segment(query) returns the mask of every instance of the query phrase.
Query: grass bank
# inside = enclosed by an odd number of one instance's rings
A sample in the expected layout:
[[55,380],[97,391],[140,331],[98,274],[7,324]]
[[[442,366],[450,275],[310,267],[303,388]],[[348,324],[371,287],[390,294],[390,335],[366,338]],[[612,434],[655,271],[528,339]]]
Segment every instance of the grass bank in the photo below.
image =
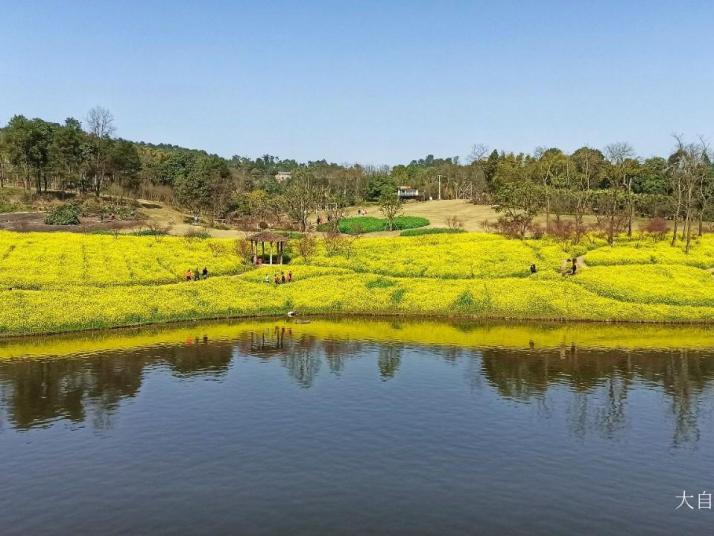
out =
[[[349,314],[553,320],[706,323],[714,321],[714,283],[710,271],[714,266],[714,239],[709,235],[698,241],[689,255],[665,244],[642,240],[621,240],[613,248],[593,238],[575,249],[546,240],[511,241],[494,235],[470,233],[387,238],[360,238],[326,250],[323,244],[309,260],[296,256],[289,268],[296,279],[291,283],[277,286],[263,282],[266,275],[272,280],[276,266],[249,270],[243,263],[232,240],[145,237],[1,232],[0,237],[0,335],[37,334],[189,320],[282,315],[291,310],[317,315]],[[572,255],[584,255],[585,264],[576,276],[560,276],[563,259]],[[183,282],[184,271],[207,266],[211,276],[205,281]],[[534,262],[539,272],[531,275],[528,268]]]

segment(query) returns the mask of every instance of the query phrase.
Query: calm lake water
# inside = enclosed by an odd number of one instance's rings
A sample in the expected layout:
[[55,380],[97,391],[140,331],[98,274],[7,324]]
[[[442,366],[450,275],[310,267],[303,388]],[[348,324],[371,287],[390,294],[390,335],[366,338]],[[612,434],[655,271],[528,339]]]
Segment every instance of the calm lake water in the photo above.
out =
[[[93,336],[12,341],[0,347],[0,388],[0,534],[301,534],[651,534],[712,533],[714,510],[698,509],[698,494],[714,490],[713,421],[714,350],[561,346],[518,343],[524,333],[499,326],[499,346],[470,326],[445,326],[446,342],[397,341],[380,335],[385,328],[360,321],[359,334],[341,335],[340,325],[312,333],[309,327],[276,321],[251,325],[224,325],[217,337],[198,324],[173,334],[132,332],[132,338],[97,342]],[[405,330],[428,341],[440,327],[434,324],[391,324],[390,334]],[[695,510],[676,508],[685,489]],[[448,344],[448,333],[459,333],[459,344]]]

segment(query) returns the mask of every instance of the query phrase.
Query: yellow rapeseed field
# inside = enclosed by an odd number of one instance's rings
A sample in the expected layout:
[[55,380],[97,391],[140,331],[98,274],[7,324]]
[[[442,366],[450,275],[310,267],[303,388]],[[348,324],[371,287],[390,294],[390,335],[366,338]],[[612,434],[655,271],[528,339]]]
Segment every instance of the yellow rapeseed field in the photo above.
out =
[[[294,260],[289,266],[252,269],[244,264],[233,240],[91,235],[64,233],[0,233],[0,335],[58,332],[196,319],[283,315],[292,309],[304,314],[342,314],[436,316],[524,319],[671,322],[710,322],[714,317],[714,281],[709,270],[714,267],[714,240],[707,236],[698,241],[689,255],[664,243],[622,239],[613,247],[590,241],[584,264],[576,276],[561,276],[560,270],[571,251],[550,240],[510,240],[494,235],[475,233],[392,238],[361,238],[345,242],[336,250],[322,244],[309,260],[299,257],[293,243],[290,248]],[[184,271],[206,266],[211,276],[205,281],[183,282]],[[279,269],[293,272],[295,282],[276,286],[271,281]],[[530,263],[538,265],[538,274],[529,273]]]

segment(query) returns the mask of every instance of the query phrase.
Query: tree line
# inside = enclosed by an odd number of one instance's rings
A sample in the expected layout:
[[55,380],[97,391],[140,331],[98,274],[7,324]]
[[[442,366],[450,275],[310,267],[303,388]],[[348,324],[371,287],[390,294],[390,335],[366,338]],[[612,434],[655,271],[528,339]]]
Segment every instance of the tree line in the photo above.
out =
[[[572,235],[576,243],[593,224],[586,223],[586,216],[594,217],[596,226],[604,233],[611,244],[620,232],[632,236],[635,216],[652,218],[650,232],[663,234],[667,229],[665,219],[673,221],[672,245],[683,239],[688,251],[693,234],[702,235],[705,221],[712,219],[711,201],[714,196],[714,168],[709,147],[702,139],[687,144],[681,136],[675,136],[673,152],[666,157],[638,158],[628,143],[613,143],[601,150],[584,147],[569,154],[554,148],[537,150],[533,155],[518,155],[493,152],[487,157],[475,158],[472,164],[482,167],[487,190],[491,193],[497,210],[502,214],[499,223],[505,231],[522,236],[534,229],[533,219],[540,214],[545,214],[545,228],[539,232]],[[562,214],[572,215],[572,219],[560,220]]]
[[[581,147],[569,154],[557,148],[538,148],[531,154],[491,150],[483,145],[475,146],[464,163],[458,157],[436,158],[432,155],[400,165],[379,167],[330,163],[325,160],[303,162],[266,155],[253,159],[237,155],[227,159],[204,151],[169,145],[130,141],[115,136],[114,118],[108,110],[98,107],[89,111],[84,123],[70,117],[62,124],[15,115],[0,132],[0,187],[10,183],[41,194],[50,191],[74,191],[85,194],[113,194],[167,202],[213,219],[231,217],[262,221],[285,219],[305,230],[309,216],[319,209],[332,213],[330,220],[340,219],[346,206],[377,200],[387,205],[400,184],[418,189],[422,199],[465,199],[494,205],[500,216],[494,224],[500,232],[521,236],[544,233],[569,234],[577,242],[594,223],[612,240],[622,231],[631,235],[636,216],[672,220],[674,244],[681,238],[688,246],[693,235],[703,233],[705,222],[712,220],[711,200],[714,195],[714,172],[710,149],[702,139],[688,143],[680,136],[674,136],[672,154],[640,159],[628,143],[614,143],[602,148]],[[533,223],[540,214],[546,219],[543,230]],[[290,178],[282,181],[279,172],[290,172]]]

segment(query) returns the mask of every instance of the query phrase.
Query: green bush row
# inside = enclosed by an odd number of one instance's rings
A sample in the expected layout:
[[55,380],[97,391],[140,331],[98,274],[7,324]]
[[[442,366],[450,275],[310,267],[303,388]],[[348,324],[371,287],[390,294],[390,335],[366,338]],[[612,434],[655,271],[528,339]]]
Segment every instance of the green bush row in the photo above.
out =
[[[338,225],[338,229],[341,233],[350,234],[357,234],[384,231],[388,229],[388,221],[383,218],[379,218],[368,216],[359,216],[357,217],[343,218]],[[394,230],[400,230],[409,229],[427,226],[430,222],[426,218],[410,216],[400,216],[394,219]],[[318,225],[318,231],[329,231],[331,227],[329,223]]]
[[434,227],[432,228],[424,228],[410,229],[402,231],[399,235],[404,237],[425,235],[440,234],[451,234],[462,233],[466,230],[459,228],[448,228]]

